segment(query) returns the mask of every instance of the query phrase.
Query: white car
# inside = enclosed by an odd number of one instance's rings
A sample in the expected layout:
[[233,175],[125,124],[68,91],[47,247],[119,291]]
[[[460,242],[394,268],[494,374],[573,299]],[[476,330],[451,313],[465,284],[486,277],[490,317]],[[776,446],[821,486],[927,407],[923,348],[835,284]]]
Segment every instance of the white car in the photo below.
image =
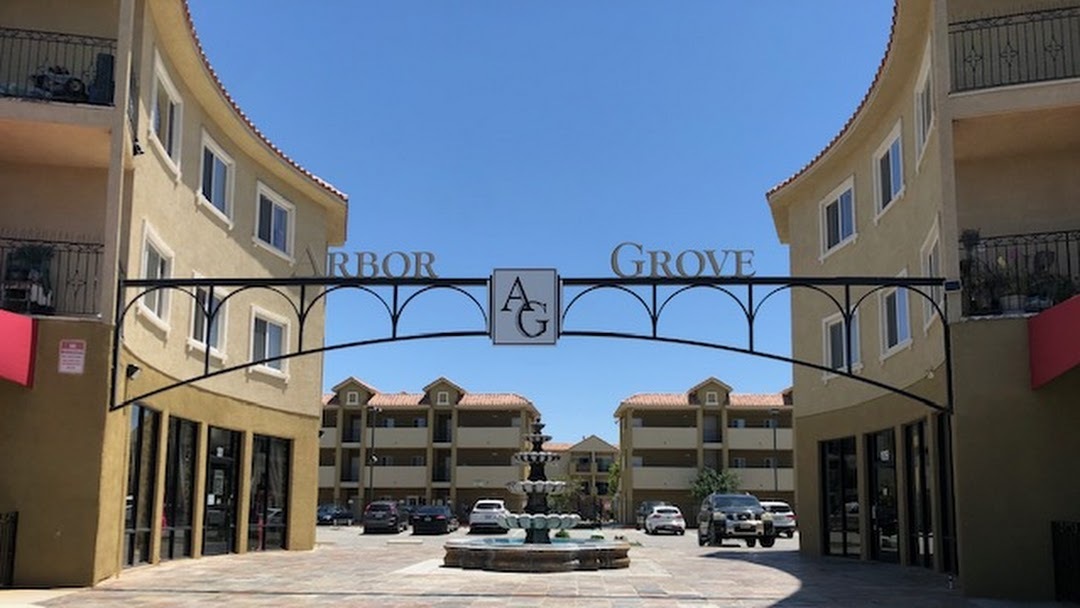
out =
[[646,534],[655,534],[662,530],[666,530],[679,535],[685,534],[686,525],[683,515],[678,507],[671,505],[653,506],[651,512],[645,517],[644,526],[644,530]]
[[504,516],[510,514],[505,505],[504,501],[500,499],[480,499],[474,505],[469,516],[469,532],[472,533],[477,531],[486,530],[506,533],[507,529],[502,527],[498,522],[500,516]]
[[774,527],[778,535],[785,535],[789,538],[793,537],[797,527],[796,515],[788,503],[781,501],[762,500],[761,504],[765,511],[772,514]]

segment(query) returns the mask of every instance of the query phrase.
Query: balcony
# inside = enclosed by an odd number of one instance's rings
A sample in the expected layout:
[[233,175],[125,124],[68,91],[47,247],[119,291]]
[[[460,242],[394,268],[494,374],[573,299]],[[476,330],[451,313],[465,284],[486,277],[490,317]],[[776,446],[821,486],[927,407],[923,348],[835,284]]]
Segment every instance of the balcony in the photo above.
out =
[[[728,448],[732,450],[774,450],[774,429],[768,428],[731,428],[728,434]],[[793,443],[793,434],[791,428],[776,428],[775,433],[775,450],[791,450]]]
[[6,28],[0,28],[0,97],[4,97],[107,106],[113,105],[114,71],[116,40],[112,39],[52,32]]
[[632,433],[632,446],[634,450],[675,448],[682,449],[694,449],[698,444],[698,430],[694,427],[635,427]]
[[952,91],[957,92],[1078,77],[1080,70],[1080,7],[1067,8],[951,23],[948,27],[951,59]]
[[457,427],[457,444],[459,448],[491,447],[496,448],[520,448],[523,444],[520,427]]
[[777,468],[774,474],[773,468],[757,467],[744,467],[738,468],[732,467],[728,469],[739,477],[739,490],[755,493],[763,493],[769,491],[794,491],[794,470],[790,468]]
[[[428,471],[427,466],[401,466],[389,465],[374,467],[373,478],[374,486],[381,489],[386,488],[426,488]],[[371,475],[370,469],[365,475]]]
[[333,448],[337,446],[338,430],[339,429],[331,427],[320,429],[319,444],[319,448]]
[[318,487],[323,488],[330,488],[335,486],[335,477],[336,467],[331,465],[332,466],[318,466]]
[[1040,312],[1077,294],[1080,283],[1080,231],[1067,231],[1011,235],[994,237],[981,237],[975,230],[964,230],[961,235],[960,267],[963,292],[963,316],[986,316]]
[[689,490],[693,480],[698,474],[698,469],[693,467],[682,467],[642,466],[632,468],[632,485],[635,490]]
[[521,467],[512,465],[500,466],[463,466],[457,466],[455,473],[456,485],[460,488],[505,488],[507,483],[523,479],[523,471]]
[[394,448],[425,448],[428,444],[428,427],[375,427],[368,430],[369,446],[375,446],[379,449]]
[[103,244],[0,238],[0,308],[23,314],[76,316],[89,316],[98,314],[98,305]]

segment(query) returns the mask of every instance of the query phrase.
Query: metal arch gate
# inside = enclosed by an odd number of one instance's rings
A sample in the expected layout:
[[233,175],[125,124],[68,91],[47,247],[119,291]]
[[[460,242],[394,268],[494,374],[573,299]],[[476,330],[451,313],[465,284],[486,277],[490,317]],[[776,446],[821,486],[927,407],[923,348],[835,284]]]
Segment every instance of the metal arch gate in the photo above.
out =
[[[590,337],[642,340],[709,348],[755,356],[812,368],[899,394],[946,415],[953,412],[953,386],[950,330],[945,299],[941,295],[948,285],[942,278],[872,277],[560,278],[551,271],[514,270],[505,272],[550,272],[555,279],[553,327],[555,337]],[[247,278],[142,279],[121,278],[118,285],[111,359],[110,412],[169,390],[242,369],[308,355],[361,346],[412,340],[463,337],[493,337],[496,328],[492,316],[496,308],[492,293],[493,278],[391,278],[297,277],[277,279]],[[249,290],[265,290],[277,295],[292,309],[297,327],[296,350],[227,367],[212,367],[211,348],[203,349],[202,373],[117,402],[120,352],[125,319],[144,299],[175,291],[191,299],[195,313],[202,316],[203,344],[208,343],[211,327],[230,299]],[[903,388],[853,373],[851,321],[865,301],[878,292],[901,289],[922,299],[942,321],[942,343],[946,393],[940,402],[911,392]],[[816,362],[759,350],[755,345],[755,324],[763,307],[778,293],[798,289],[813,291],[834,307],[845,329],[845,365],[839,369]],[[662,335],[658,324],[667,306],[681,295],[694,290],[712,290],[737,303],[747,327],[746,344],[741,346]],[[389,328],[385,336],[305,349],[305,328],[311,315],[334,292],[353,289],[374,297],[386,312]],[[435,291],[452,291],[474,304],[480,318],[477,326],[403,335],[399,330],[402,318],[415,299]],[[645,331],[631,332],[568,328],[567,321],[575,304],[592,294],[614,290],[641,306],[649,323]],[[232,291],[220,298],[208,295],[226,287]],[[518,298],[527,311],[530,298]],[[562,297],[565,291],[573,292],[569,300]]]

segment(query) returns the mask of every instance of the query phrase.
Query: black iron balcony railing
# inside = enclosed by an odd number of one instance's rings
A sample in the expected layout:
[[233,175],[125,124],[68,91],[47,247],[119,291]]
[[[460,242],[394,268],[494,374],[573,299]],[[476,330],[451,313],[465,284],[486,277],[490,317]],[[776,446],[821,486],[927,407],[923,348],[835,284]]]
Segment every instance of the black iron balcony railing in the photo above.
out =
[[994,237],[981,237],[977,231],[967,229],[961,233],[960,267],[963,290],[963,314],[967,316],[996,315],[1040,311],[1076,295],[1080,284],[1080,230],[1011,235]]
[[952,91],[956,92],[1018,84],[1078,77],[1080,73],[1080,6],[1068,8],[1011,15],[953,23],[949,27],[952,81]]
[[103,244],[55,241],[0,238],[0,308],[15,312],[31,314],[52,314],[78,316],[97,314],[103,248]]
[[114,39],[22,29],[0,28],[0,96],[112,106],[116,44]]

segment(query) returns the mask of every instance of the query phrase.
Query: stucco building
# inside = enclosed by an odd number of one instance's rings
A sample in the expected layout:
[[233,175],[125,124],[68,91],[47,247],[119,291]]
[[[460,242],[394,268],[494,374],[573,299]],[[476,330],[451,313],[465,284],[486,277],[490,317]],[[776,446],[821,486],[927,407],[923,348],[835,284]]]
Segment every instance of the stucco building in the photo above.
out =
[[587,520],[596,522],[605,520],[614,514],[613,494],[610,490],[610,478],[609,473],[618,457],[618,447],[611,444],[594,434],[584,437],[576,443],[558,442],[551,442],[544,444],[543,449],[560,455],[560,459],[547,465],[546,474],[549,480],[559,480],[567,482],[566,497],[562,499],[568,511],[577,513]]
[[1080,487],[1070,481],[1080,477],[1080,411],[1075,407],[1080,378],[1076,337],[1080,303],[1074,296],[1080,271],[1080,182],[1075,171],[1080,155],[1080,6],[1073,0],[907,0],[897,2],[888,46],[869,91],[843,129],[810,163],[767,194],[778,235],[790,248],[791,273],[806,276],[945,277],[951,283],[925,291],[928,299],[906,289],[885,288],[872,293],[856,308],[848,347],[845,322],[825,298],[807,291],[792,294],[793,355],[844,370],[850,353],[853,372],[947,403],[944,323],[928,300],[947,304],[954,396],[951,416],[876,387],[808,368],[795,369],[799,520],[803,553],[841,555],[956,571],[965,594],[1028,599],[1054,599],[1056,581],[1076,577],[1075,566],[1054,559],[1054,522],[1080,521]]
[[513,454],[526,448],[525,436],[539,413],[528,399],[512,393],[471,393],[445,378],[438,378],[419,392],[384,393],[351,376],[338,384],[325,396],[319,442],[319,503],[345,505],[359,515],[371,500],[392,500],[405,504],[444,504],[452,506],[459,515],[464,517],[479,498],[502,498],[510,508],[519,508],[523,498],[511,494],[505,484],[525,478],[526,469],[513,461]]
[[692,481],[702,469],[729,470],[738,475],[741,490],[765,499],[769,498],[788,501],[796,509],[794,490],[793,402],[791,389],[773,394],[734,394],[731,387],[716,378],[709,378],[683,393],[659,393],[635,394],[622,401],[615,412],[620,432],[620,457],[619,520],[633,524],[637,505],[644,501],[663,500],[679,506],[692,526],[700,504],[691,495]]
[[[313,547],[322,357],[276,358],[296,349],[299,326],[288,296],[253,290],[190,287],[185,290],[147,290],[130,306],[118,345],[113,342],[114,315],[140,292],[118,293],[118,278],[181,279],[232,277],[278,278],[321,273],[328,247],[345,242],[347,196],[285,156],[251,123],[222,86],[198,43],[186,5],[180,0],[91,0],[68,3],[10,0],[0,5],[0,301],[3,422],[0,426],[0,513],[18,513],[11,583],[21,586],[91,585],[128,567],[171,559],[276,548],[305,549]],[[174,382],[250,361],[262,363],[154,395],[117,410],[110,406]],[[323,308],[316,305],[305,327],[308,341],[322,341]]]

